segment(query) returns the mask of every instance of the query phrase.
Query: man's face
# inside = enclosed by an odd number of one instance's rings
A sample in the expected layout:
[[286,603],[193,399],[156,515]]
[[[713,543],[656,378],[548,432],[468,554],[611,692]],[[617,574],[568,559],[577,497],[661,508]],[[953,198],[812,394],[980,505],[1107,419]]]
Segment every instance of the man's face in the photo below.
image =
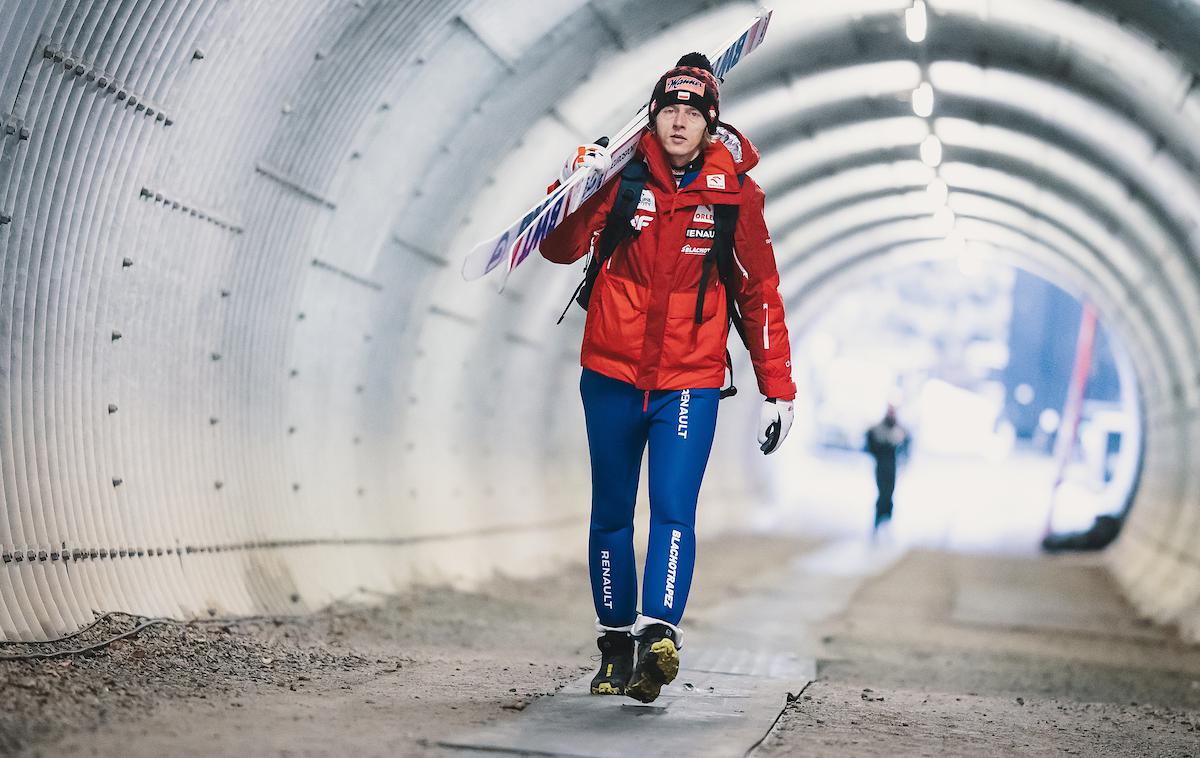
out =
[[656,135],[664,148],[673,167],[681,167],[695,159],[700,153],[707,125],[703,116],[699,110],[691,106],[678,104],[664,106],[659,112],[655,120]]

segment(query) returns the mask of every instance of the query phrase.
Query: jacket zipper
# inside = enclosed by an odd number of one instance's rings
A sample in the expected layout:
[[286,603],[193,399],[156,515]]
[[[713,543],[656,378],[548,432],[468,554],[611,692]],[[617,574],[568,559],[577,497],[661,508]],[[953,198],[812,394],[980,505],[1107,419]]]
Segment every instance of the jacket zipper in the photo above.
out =
[[[648,274],[648,294],[645,327],[643,331],[644,339],[648,334],[651,305],[653,301],[650,295],[654,290],[658,270],[663,263],[661,259],[666,256],[661,255],[659,250],[655,250],[650,257],[651,261]],[[660,225],[660,229],[664,228],[667,218],[674,213],[678,187],[670,194],[665,213],[657,213],[656,223]],[[652,370],[656,378],[662,358],[661,352],[658,361]],[[649,392],[645,393],[643,412],[647,412]],[[638,371],[639,379],[641,372],[643,357],[639,364]]]
[[648,411],[649,390],[645,390],[644,396],[643,413],[649,412]]
[[768,326],[769,328],[769,309],[767,303],[763,303],[762,307],[764,311],[763,340],[764,346],[764,350],[769,350],[770,348]]

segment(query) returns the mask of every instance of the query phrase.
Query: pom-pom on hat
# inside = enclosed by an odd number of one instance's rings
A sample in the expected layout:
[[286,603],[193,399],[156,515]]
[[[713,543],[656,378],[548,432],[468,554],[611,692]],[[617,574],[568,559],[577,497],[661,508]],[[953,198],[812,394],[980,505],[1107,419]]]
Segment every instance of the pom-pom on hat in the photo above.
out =
[[708,58],[701,53],[693,52],[681,57],[674,68],[667,71],[658,81],[653,90],[649,106],[649,126],[653,130],[656,117],[662,108],[674,104],[689,105],[697,109],[704,117],[710,133],[716,133],[719,117],[719,86]]

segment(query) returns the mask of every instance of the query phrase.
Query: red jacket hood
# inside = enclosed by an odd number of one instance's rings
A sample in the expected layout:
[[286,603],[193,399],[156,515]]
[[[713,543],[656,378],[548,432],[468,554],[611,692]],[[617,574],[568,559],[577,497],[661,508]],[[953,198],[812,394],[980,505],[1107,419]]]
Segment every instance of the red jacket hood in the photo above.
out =
[[734,163],[736,173],[745,174],[755,167],[759,162],[760,156],[757,149],[752,142],[731,125],[722,122],[717,131],[717,142],[724,145],[730,153]]

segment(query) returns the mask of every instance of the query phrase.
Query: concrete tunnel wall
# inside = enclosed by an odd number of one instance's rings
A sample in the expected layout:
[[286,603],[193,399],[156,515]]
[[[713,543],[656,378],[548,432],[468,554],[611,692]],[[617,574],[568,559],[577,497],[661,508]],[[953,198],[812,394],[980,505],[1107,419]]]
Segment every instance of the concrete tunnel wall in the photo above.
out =
[[[0,639],[50,637],[91,621],[93,608],[175,616],[312,610],[360,589],[388,591],[421,579],[471,582],[494,571],[533,576],[583,552],[589,476],[577,392],[580,312],[553,326],[579,271],[530,263],[502,294],[457,275],[462,249],[532,202],[568,148],[625,122],[662,69],[687,49],[710,49],[755,11],[748,3],[510,2],[340,0],[235,4],[226,0],[5,0],[0,6],[0,356]],[[916,158],[916,145],[933,128],[946,145],[943,167],[963,228],[999,258],[1022,262],[1096,302],[1136,366],[1147,426],[1144,471],[1129,523],[1110,557],[1115,575],[1146,614],[1198,636],[1200,474],[1193,452],[1200,441],[1199,115],[1196,4],[1103,0],[1084,7],[1055,0],[931,1],[929,40],[917,47],[904,38],[901,0],[860,0],[838,4],[780,3],[766,45],[729,77],[723,116],[755,139],[794,333],[848,272],[937,253],[937,236],[904,199],[932,175]],[[727,404],[700,511],[703,530],[734,524],[790,470],[766,464],[748,442],[757,400],[748,363],[736,366],[742,395]],[[939,110],[926,128],[912,122],[906,95],[924,76],[938,87]]]

